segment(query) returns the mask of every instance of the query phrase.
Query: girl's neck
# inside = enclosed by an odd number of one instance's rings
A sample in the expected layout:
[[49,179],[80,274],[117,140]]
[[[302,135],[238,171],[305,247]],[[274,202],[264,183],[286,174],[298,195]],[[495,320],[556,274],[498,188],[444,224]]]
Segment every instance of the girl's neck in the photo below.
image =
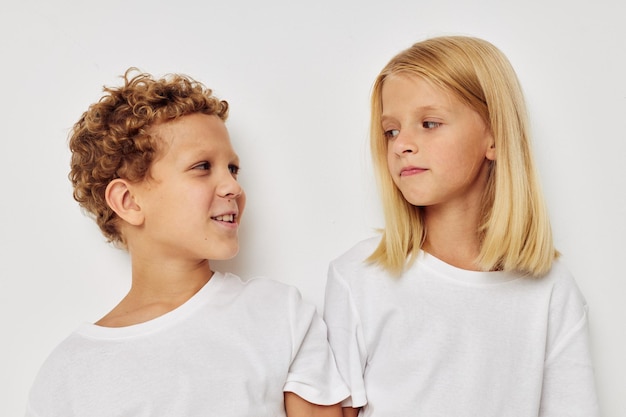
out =
[[426,207],[423,212],[426,231],[426,237],[422,249],[441,260],[455,267],[470,270],[480,270],[477,260],[480,250],[480,237],[478,231],[480,214],[478,210],[467,209],[459,210],[442,210],[432,207]]

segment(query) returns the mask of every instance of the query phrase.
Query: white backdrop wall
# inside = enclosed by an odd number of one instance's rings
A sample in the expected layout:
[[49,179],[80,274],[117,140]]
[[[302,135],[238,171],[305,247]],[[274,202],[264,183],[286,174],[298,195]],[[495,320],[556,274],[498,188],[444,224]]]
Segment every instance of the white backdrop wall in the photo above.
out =
[[118,85],[123,71],[132,65],[156,75],[180,71],[202,81],[232,105],[228,126],[242,161],[241,181],[248,192],[248,204],[243,223],[241,252],[235,260],[215,265],[247,277],[260,274],[297,286],[306,298],[321,308],[328,262],[381,225],[381,215],[367,150],[369,92],[375,75],[395,53],[428,36],[463,33],[488,39],[508,54],[523,84],[531,113],[536,153],[558,245],[590,305],[592,347],[603,416],[626,417],[626,333],[625,274],[619,264],[625,258],[626,240],[626,30],[622,0],[548,0],[464,2],[460,0],[312,1],[111,1],[103,2],[58,0],[10,2],[0,4],[1,147],[0,262],[0,416],[22,415],[28,388],[47,353],[81,322],[97,320],[118,302],[129,287],[129,263],[125,253],[108,246],[92,221],[83,216],[72,198],[68,177],[67,132],[87,106],[100,97],[102,85]]

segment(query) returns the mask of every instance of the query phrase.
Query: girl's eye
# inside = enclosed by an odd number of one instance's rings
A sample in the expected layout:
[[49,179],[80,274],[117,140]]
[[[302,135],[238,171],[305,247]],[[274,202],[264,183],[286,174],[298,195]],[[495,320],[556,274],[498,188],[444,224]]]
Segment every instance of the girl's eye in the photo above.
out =
[[193,169],[205,170],[209,170],[211,166],[210,165],[207,161],[200,163],[194,166]]
[[389,140],[393,139],[398,136],[399,132],[399,130],[397,129],[391,129],[393,130],[388,130],[384,132],[384,134],[385,138]]
[[422,127],[426,129],[434,129],[440,126],[441,124],[442,123],[431,121],[425,121],[422,123]]
[[229,166],[229,171],[230,171],[232,175],[237,176],[240,170],[239,166],[232,164],[230,165]]

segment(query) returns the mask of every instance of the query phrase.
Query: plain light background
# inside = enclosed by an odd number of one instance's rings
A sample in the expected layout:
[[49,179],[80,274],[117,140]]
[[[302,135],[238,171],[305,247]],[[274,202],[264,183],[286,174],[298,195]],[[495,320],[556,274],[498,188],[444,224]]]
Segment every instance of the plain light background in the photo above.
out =
[[228,127],[242,162],[241,180],[248,194],[248,206],[243,220],[241,253],[234,261],[215,265],[247,277],[263,275],[297,286],[305,297],[321,309],[328,262],[382,225],[378,198],[371,171],[367,142],[369,93],[376,74],[394,54],[427,36],[461,34],[483,37],[502,49],[512,61],[524,88],[531,115],[536,155],[552,218],[556,242],[590,305],[591,338],[599,395],[604,416],[626,416],[626,286],[622,263],[626,256],[626,28],[621,0],[548,0],[463,2],[459,0],[311,1],[106,1],[4,1],[0,7],[1,148],[0,261],[0,416],[22,416],[27,393],[37,371],[50,350],[83,321],[95,321],[111,309],[129,288],[129,263],[125,253],[107,245],[94,223],[83,215],[72,198],[68,174],[67,131],[89,104],[100,98],[102,85],[120,85],[120,75],[131,65],[158,76],[173,72],[185,73],[205,83],[232,105]]

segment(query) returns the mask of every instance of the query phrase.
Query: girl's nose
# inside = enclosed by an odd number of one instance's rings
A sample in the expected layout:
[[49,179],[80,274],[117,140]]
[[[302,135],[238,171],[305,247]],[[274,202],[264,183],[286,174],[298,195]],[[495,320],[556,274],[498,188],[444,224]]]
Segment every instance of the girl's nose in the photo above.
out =
[[392,140],[390,145],[394,153],[400,156],[400,155],[410,153],[414,153],[418,152],[417,142],[415,136],[410,134],[405,131],[404,132],[400,131]]

